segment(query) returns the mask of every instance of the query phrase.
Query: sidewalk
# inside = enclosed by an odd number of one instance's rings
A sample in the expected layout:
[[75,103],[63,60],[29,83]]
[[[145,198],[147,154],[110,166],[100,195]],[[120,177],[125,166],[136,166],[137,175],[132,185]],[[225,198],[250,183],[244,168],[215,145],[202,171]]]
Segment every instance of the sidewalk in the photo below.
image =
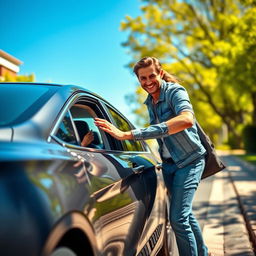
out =
[[228,154],[224,152],[220,152],[221,157],[227,166],[226,170],[215,175],[212,187],[206,220],[203,230],[203,235],[210,252],[214,253],[215,256],[233,255],[238,256],[254,256],[255,254],[253,248],[256,244],[256,167],[243,161],[236,157]]

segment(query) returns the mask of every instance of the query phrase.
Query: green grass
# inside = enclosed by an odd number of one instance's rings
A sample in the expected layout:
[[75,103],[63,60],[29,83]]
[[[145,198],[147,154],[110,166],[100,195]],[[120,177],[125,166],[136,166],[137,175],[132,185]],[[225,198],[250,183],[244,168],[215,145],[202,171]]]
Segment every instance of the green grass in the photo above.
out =
[[241,158],[241,159],[250,163],[256,165],[256,154],[247,154],[243,155],[237,155],[237,157]]

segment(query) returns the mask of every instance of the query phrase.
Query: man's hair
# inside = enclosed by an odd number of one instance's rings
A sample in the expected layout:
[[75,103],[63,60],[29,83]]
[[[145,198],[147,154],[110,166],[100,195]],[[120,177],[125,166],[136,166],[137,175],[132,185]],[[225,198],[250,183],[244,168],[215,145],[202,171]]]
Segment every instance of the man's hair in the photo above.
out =
[[[138,78],[138,73],[139,69],[149,67],[149,66],[154,65],[155,68],[158,74],[159,74],[162,69],[162,68],[161,64],[157,58],[153,57],[144,57],[136,63],[133,69],[133,71],[137,76]],[[171,82],[176,83],[180,81],[172,75],[165,71],[164,70],[164,74],[162,79],[166,81],[167,82]]]

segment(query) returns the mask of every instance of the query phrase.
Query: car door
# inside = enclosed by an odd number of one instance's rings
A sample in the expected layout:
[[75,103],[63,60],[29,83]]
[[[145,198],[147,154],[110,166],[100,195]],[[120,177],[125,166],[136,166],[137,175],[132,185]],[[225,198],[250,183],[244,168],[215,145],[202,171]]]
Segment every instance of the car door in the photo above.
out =
[[[65,168],[59,169],[54,172],[54,179],[57,192],[62,208],[62,212],[82,211],[93,226],[98,248],[100,255],[130,255],[127,253],[133,250],[134,254],[139,240],[139,235],[132,237],[130,232],[134,222],[134,217],[143,213],[145,216],[145,207],[139,201],[139,197],[145,197],[145,191],[142,179],[134,172],[133,167],[128,165],[120,156],[120,151],[111,150],[116,147],[110,136],[99,130],[94,123],[94,118],[97,116],[102,118],[106,117],[97,99],[88,96],[84,96],[80,99],[78,98],[69,108],[66,112],[60,123],[57,127],[52,138],[61,143],[71,155],[82,161],[72,162],[66,164]],[[82,146],[81,143],[89,132],[93,133],[93,140]],[[143,222],[138,223],[143,227]]]
[[[159,248],[160,240],[160,236],[163,236],[163,227],[165,219],[165,190],[160,172],[156,170],[159,166],[155,157],[143,141],[126,140],[121,142],[122,151],[118,153],[118,157],[124,161],[126,165],[133,167],[133,171],[137,172],[136,177],[141,181],[135,184],[143,184],[146,195],[139,194],[139,188],[134,185],[134,192],[141,205],[140,213],[134,217],[130,230],[131,241],[137,234],[140,239],[137,245],[137,255],[153,255]],[[107,111],[113,124],[114,124],[120,129],[124,131],[132,130],[134,128],[125,117],[114,108],[108,104],[104,104]],[[128,251],[128,255],[130,255]]]
[[101,234],[101,242],[98,244],[103,255],[135,255],[147,217],[147,196],[145,184],[141,174],[144,170],[145,165],[140,162],[137,158],[137,154],[132,155],[124,153],[123,146],[120,142],[115,140],[109,135],[98,129],[94,122],[95,116],[105,118],[112,121],[101,104],[97,99],[90,97],[84,97],[83,99],[74,104],[70,111],[81,141],[88,133],[93,132],[93,139],[79,154],[84,160],[84,164],[86,165],[91,186],[91,197],[95,202],[94,211],[95,227]]
[[[95,97],[84,95],[75,99],[55,134],[55,137],[65,141],[67,149],[71,154],[81,160],[56,175],[62,179],[63,173],[70,177],[64,185],[61,181],[58,187],[60,195],[65,194],[62,198],[62,204],[66,211],[72,211],[79,206],[78,210],[82,211],[89,220],[93,226],[97,242],[97,247],[102,255],[134,255],[147,250],[145,255],[149,255],[151,248],[155,247],[158,239],[155,235],[153,246],[148,245],[151,238],[158,231],[159,221],[162,218],[159,205],[163,201],[159,196],[155,168],[156,162],[143,143],[134,141],[128,141],[120,142],[97,128],[94,123],[94,117],[106,118],[123,130],[131,129],[129,122],[109,105]],[[94,134],[82,147],[81,143],[89,133]]]

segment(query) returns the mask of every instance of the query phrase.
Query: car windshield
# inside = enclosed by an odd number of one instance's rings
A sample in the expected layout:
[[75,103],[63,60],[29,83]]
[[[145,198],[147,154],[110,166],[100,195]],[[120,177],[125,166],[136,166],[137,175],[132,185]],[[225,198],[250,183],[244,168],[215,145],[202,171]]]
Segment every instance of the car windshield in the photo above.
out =
[[57,89],[57,86],[53,86],[30,84],[8,84],[0,83],[0,127],[13,125],[24,121],[31,117],[35,113],[39,110],[42,106],[54,93]]

